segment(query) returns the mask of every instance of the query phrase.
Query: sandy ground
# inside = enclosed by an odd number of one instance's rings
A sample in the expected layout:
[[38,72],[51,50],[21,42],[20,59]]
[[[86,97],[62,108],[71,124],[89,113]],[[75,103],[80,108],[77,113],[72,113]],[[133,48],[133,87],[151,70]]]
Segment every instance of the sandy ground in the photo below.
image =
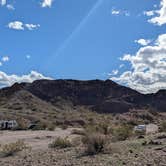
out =
[[[156,141],[162,142],[162,144],[156,145],[149,145],[143,146],[142,143],[143,140],[139,139],[133,140],[129,140],[112,143],[111,146],[112,147],[109,153],[103,154],[94,155],[94,156],[85,155],[85,151],[84,147],[80,145],[76,145],[76,142],[74,142],[73,146],[65,149],[52,149],[48,148],[48,144],[53,141],[57,137],[67,137],[71,139],[79,136],[77,135],[73,135],[72,132],[73,128],[69,128],[65,130],[58,128],[54,131],[6,131],[0,132],[0,144],[4,144],[17,141],[19,139],[23,140],[32,147],[32,149],[28,149],[17,153],[12,156],[0,158],[0,166],[120,166],[124,165],[129,166],[166,166],[166,133],[161,133],[162,137]],[[157,140],[155,139],[159,137],[156,134],[151,137],[147,136],[148,140],[149,139]]]
[[48,148],[48,144],[53,141],[56,137],[62,137],[62,138],[66,137],[70,137],[72,132],[73,128],[69,128],[65,130],[59,129],[61,128],[56,128],[55,131],[41,131],[43,130],[37,131],[2,131],[0,133],[0,143],[1,145],[9,143],[16,142],[18,140],[22,140],[28,145],[32,147],[32,150],[43,150]]

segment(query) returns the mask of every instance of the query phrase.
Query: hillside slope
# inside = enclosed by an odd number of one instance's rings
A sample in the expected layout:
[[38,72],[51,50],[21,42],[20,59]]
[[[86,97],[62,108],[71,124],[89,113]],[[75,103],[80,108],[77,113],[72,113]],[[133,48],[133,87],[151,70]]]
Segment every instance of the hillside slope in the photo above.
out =
[[[4,99],[6,103],[13,103],[10,98],[15,98],[15,100],[20,100],[22,104],[27,106],[27,102],[30,107],[34,106],[40,109],[47,107],[47,110],[51,109],[57,109],[61,105],[65,105],[70,107],[73,106],[77,107],[78,106],[83,106],[100,113],[121,113],[126,112],[130,109],[135,108],[141,108],[150,107],[158,111],[165,112],[166,110],[166,91],[162,90],[155,94],[151,94],[145,95],[138,92],[129,88],[119,85],[114,82],[110,80],[103,81],[101,80],[79,81],[77,80],[39,80],[32,83],[27,83],[15,84],[11,87],[5,88],[0,90],[0,101],[1,103]],[[29,95],[32,97],[25,97]],[[20,90],[22,92],[20,95]],[[31,99],[36,98],[33,100]]]

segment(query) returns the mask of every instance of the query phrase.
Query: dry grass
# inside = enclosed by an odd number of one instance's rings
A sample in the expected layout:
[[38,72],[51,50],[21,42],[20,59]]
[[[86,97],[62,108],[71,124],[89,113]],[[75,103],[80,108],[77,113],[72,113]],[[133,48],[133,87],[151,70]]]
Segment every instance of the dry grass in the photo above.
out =
[[24,142],[20,140],[16,141],[18,142],[12,143],[11,143],[3,145],[0,146],[0,156],[3,157],[13,156],[14,154],[18,152],[28,148]]
[[58,137],[59,138],[56,138],[53,142],[48,145],[49,148],[58,148],[62,149],[63,148],[67,148],[72,146],[71,142],[66,138],[62,138]]
[[85,153],[89,155],[95,155],[93,154],[103,153],[106,149],[106,145],[107,145],[109,141],[108,137],[102,134],[98,133],[91,133],[93,134],[88,134],[82,138],[82,142],[85,146],[86,150],[85,148]]

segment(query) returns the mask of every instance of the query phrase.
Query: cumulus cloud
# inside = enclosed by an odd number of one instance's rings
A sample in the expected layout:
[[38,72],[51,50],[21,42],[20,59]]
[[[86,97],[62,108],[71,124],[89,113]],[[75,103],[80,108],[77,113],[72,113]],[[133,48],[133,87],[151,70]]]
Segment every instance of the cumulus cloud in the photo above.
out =
[[43,0],[42,5],[42,7],[51,7],[53,2],[53,0]]
[[8,28],[18,30],[24,30],[24,26],[22,22],[18,21],[13,21],[15,22],[11,22],[8,24]]
[[6,6],[6,0],[0,0],[0,5],[4,6],[5,4]]
[[137,43],[143,46],[145,46],[149,44],[150,42],[151,44],[151,40],[147,39],[148,40],[144,39],[138,39],[140,40],[135,40],[135,43]]
[[131,70],[123,72],[119,77],[111,77],[111,79],[120,83],[126,85],[143,93],[154,93],[161,89],[166,89],[166,34],[161,34],[163,35],[158,36],[154,45],[150,45],[141,47],[136,53],[135,55],[131,55],[129,54],[125,55],[120,59],[123,61],[128,61],[131,65]]
[[19,83],[24,82],[28,82],[30,83],[36,80],[47,79],[52,79],[49,77],[47,77],[43,75],[42,74],[35,71],[31,71],[29,74],[20,76],[13,74],[14,75],[9,75],[4,72],[0,71],[0,88],[13,85],[13,84],[17,82]]
[[25,30],[23,29],[33,30],[38,28],[41,26],[38,24],[24,24],[23,22],[19,21],[13,21],[15,22],[11,22],[8,24],[8,28],[16,30]]
[[160,9],[158,10],[147,11],[146,14],[148,16],[155,16],[153,17],[152,18],[148,20],[148,22],[161,26],[161,25],[166,24],[166,0],[161,0],[160,7]]

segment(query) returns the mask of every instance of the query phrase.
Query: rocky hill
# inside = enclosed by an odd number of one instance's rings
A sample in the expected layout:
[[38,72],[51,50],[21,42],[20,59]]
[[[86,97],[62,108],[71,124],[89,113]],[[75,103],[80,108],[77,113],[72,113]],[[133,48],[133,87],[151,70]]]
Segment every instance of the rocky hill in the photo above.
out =
[[16,105],[12,108],[18,107],[17,103],[21,103],[22,107],[30,108],[35,105],[35,109],[41,109],[45,108],[53,110],[54,109],[59,110],[63,104],[67,110],[71,106],[75,107],[79,106],[83,106],[91,110],[101,113],[121,113],[128,112],[131,108],[141,109],[149,107],[153,108],[155,110],[162,112],[166,112],[166,90],[161,90],[155,94],[151,94],[145,95],[138,92],[129,88],[119,85],[114,82],[110,80],[104,81],[100,80],[80,81],[76,80],[38,80],[31,83],[23,83],[19,84],[17,83],[10,87],[6,88],[0,90],[0,101],[1,105]]

